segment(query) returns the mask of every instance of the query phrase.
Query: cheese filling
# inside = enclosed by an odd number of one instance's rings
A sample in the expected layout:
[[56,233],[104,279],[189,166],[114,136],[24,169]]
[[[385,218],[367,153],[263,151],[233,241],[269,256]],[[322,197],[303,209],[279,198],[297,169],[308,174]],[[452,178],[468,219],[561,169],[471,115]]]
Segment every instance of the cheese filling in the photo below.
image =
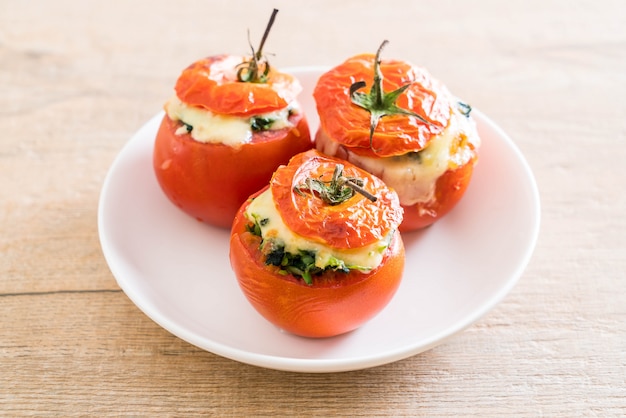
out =
[[[382,179],[388,186],[397,192],[402,205],[410,206],[420,203],[427,203],[435,199],[436,181],[449,169],[453,169],[469,162],[473,155],[473,150],[479,147],[480,142],[474,121],[461,113],[458,109],[454,108],[448,125],[443,132],[433,138],[427,147],[420,151],[392,157],[378,158],[361,156],[347,150],[347,160]],[[340,146],[336,141],[328,140],[324,143],[318,143],[318,149],[322,152],[332,155],[336,154]]]
[[176,132],[177,136],[189,133],[194,140],[205,143],[222,143],[231,146],[235,146],[251,142],[254,131],[267,130],[277,130],[293,126],[289,121],[289,116],[299,111],[295,101],[285,108],[274,112],[246,117],[217,114],[202,108],[186,105],[175,94],[165,105],[165,111],[171,120],[181,122],[181,126]]
[[388,247],[394,232],[389,233],[384,239],[357,249],[337,249],[307,239],[291,231],[283,221],[281,215],[276,209],[270,188],[252,200],[245,213],[248,219],[255,222],[259,226],[263,240],[271,240],[273,244],[283,247],[286,253],[297,254],[304,252],[314,255],[316,267],[322,269],[339,265],[343,265],[348,269],[357,269],[363,271],[369,271],[379,266],[382,261],[384,252]]

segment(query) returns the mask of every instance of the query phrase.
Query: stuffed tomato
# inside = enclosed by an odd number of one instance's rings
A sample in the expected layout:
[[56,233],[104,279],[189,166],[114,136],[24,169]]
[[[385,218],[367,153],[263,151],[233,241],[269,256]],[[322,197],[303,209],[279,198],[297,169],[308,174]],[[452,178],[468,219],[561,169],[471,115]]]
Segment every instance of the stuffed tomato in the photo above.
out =
[[[404,61],[379,59],[386,40],[375,54],[362,54],[353,57],[322,75],[315,88],[314,95],[321,124],[315,138],[315,147],[323,153],[344,159],[381,178],[390,188],[395,189],[405,210],[400,230],[407,231],[422,228],[431,224],[449,212],[463,196],[469,184],[478,155],[480,140],[473,120],[470,115],[471,107],[455,98],[443,84],[435,79],[425,70]],[[360,91],[369,85],[369,92]]]
[[230,262],[244,295],[258,312],[277,327],[294,334],[309,337],[329,337],[356,329],[383,309],[393,297],[400,283],[404,267],[404,246],[398,230],[403,211],[396,193],[385,186],[382,181],[353,165],[312,150],[293,157],[287,166],[281,166],[275,173],[269,185],[250,197],[239,210],[232,227],[230,243]]
[[267,31],[258,51],[250,56],[218,55],[199,60],[184,70],[176,82],[175,93],[165,105],[165,114],[156,136],[153,155],[153,164],[158,182],[167,197],[185,212],[201,221],[218,226],[230,228],[237,209],[251,194],[267,184],[274,170],[281,164],[286,164],[290,157],[313,147],[307,122],[297,100],[301,87],[297,79],[290,75],[273,69],[260,53]]

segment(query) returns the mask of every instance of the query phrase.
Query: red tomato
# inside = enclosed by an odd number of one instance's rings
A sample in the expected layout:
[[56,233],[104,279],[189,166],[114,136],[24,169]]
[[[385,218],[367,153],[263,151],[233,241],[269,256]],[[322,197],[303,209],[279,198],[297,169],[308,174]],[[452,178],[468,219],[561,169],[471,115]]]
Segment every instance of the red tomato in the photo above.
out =
[[[316,146],[319,150],[344,159],[360,166],[359,157],[372,158],[388,158],[421,151],[433,141],[449,126],[452,112],[459,112],[452,107],[458,106],[458,102],[446,87],[421,68],[402,61],[381,60],[380,69],[383,78],[383,91],[390,92],[410,83],[409,87],[398,97],[397,105],[401,108],[418,114],[431,124],[426,124],[414,116],[406,115],[396,115],[381,118],[370,141],[370,112],[353,103],[350,94],[350,87],[354,82],[365,81],[370,88],[374,78],[375,55],[371,54],[362,54],[351,58],[321,76],[314,91],[314,95],[320,119],[320,127],[316,136]],[[434,187],[434,198],[426,202],[402,204],[405,210],[404,219],[400,227],[400,231],[410,231],[428,226],[449,212],[459,201],[467,189],[478,155],[477,150],[480,142],[477,135],[469,137],[459,133],[453,142],[451,154],[462,148],[469,157],[462,166],[450,162],[447,170],[436,181]],[[384,166],[379,166],[379,171],[372,173],[379,176],[393,188],[393,179],[384,174]],[[403,194],[399,191],[401,203],[405,200]]]
[[[233,146],[217,143],[205,143],[196,141],[188,133],[176,134],[182,122],[173,121],[166,114],[156,135],[153,156],[153,164],[157,179],[163,191],[170,200],[185,212],[201,221],[218,226],[230,228],[237,210],[248,197],[268,183],[274,171],[279,165],[288,163],[290,157],[313,147],[305,115],[301,113],[290,115],[291,128],[253,132],[251,142]],[[188,106],[203,109],[221,115],[248,117],[283,109],[294,101],[301,88],[296,79],[289,75],[271,69],[266,83],[237,81],[237,67],[246,58],[228,55],[204,58],[183,71],[177,82],[175,90],[179,99]]]
[[304,116],[300,114],[289,117],[294,127],[273,131],[264,131],[255,133],[252,142],[237,147],[221,144],[203,143],[196,141],[188,134],[179,135],[175,133],[180,125],[165,115],[158,131],[154,145],[153,164],[157,179],[163,191],[170,200],[185,212],[201,221],[224,228],[230,228],[237,210],[250,195],[267,184],[276,168],[282,164],[286,164],[293,155],[311,148],[311,143],[308,125]]
[[[250,221],[245,217],[245,212],[252,199],[274,185],[268,186],[254,195],[239,209],[232,228],[230,243],[230,261],[242,291],[254,308],[269,321],[285,331],[305,337],[330,337],[354,330],[372,318],[388,304],[400,284],[404,267],[404,248],[400,233],[395,232],[379,266],[368,272],[352,270],[348,273],[328,271],[313,276],[311,284],[307,284],[300,278],[282,271],[280,267],[266,264],[266,255],[260,250],[261,238],[249,231]],[[398,202],[392,199],[390,212],[402,214]],[[378,184],[371,189],[378,192],[386,192],[386,186]],[[315,217],[324,215],[308,213],[304,217]],[[319,238],[325,235],[325,229],[317,232]],[[357,208],[365,203],[358,200],[355,204]],[[370,219],[364,219],[365,224],[371,224]],[[398,226],[390,222],[389,227]],[[345,210],[348,205],[340,204]],[[297,195],[292,188],[292,195]],[[297,155],[292,161],[299,159]]]

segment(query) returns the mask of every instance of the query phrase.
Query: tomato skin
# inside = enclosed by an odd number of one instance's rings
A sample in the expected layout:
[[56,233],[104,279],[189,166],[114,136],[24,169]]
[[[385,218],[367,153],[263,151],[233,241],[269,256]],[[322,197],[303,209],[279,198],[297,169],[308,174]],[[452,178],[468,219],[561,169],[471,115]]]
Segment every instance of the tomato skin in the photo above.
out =
[[[291,275],[281,275],[277,266],[265,265],[264,257],[259,248],[261,238],[247,231],[246,226],[248,222],[244,214],[248,201],[239,210],[232,227],[230,242],[230,262],[244,295],[256,310],[266,319],[281,329],[300,336],[317,338],[334,336],[354,330],[379,313],[389,302],[398,289],[403,274],[405,254],[403,242],[399,233],[395,233],[381,264],[371,272],[364,273],[354,270],[349,273],[329,272],[313,278],[313,284],[309,285]],[[254,196],[264,191],[267,187]]]
[[398,115],[384,117],[380,119],[370,144],[370,125],[371,113],[353,103],[349,91],[350,85],[356,81],[365,81],[367,85],[361,92],[368,92],[371,87],[374,76],[374,64],[375,56],[371,54],[361,54],[352,57],[320,76],[313,93],[320,119],[320,127],[334,140],[349,148],[356,154],[372,157],[389,157],[423,149],[431,141],[432,137],[442,132],[448,123],[452,104],[452,96],[444,85],[434,78],[424,69],[399,60],[382,60],[380,66],[383,77],[383,90],[389,93],[407,84],[411,84],[398,98],[398,106],[416,113],[430,122],[430,125],[424,124],[412,116]]
[[435,187],[435,199],[427,203],[421,203],[410,206],[403,206],[404,210],[404,218],[398,230],[405,232],[421,229],[434,223],[452,210],[464,195],[470,182],[473,173],[473,169],[477,159],[476,155],[466,164],[455,169],[450,169],[437,179]]
[[251,142],[237,147],[233,147],[219,143],[203,143],[196,141],[188,134],[178,135],[174,132],[180,126],[165,114],[156,136],[153,154],[153,166],[159,185],[170,200],[185,212],[200,221],[224,228],[230,228],[237,210],[248,197],[268,183],[275,169],[282,164],[286,164],[293,155],[310,149],[312,145],[307,120],[303,114],[297,114],[289,117],[294,127],[275,131],[266,131],[255,133]]
[[279,71],[271,67],[265,83],[237,82],[235,74],[236,66],[244,62],[244,57],[223,54],[204,58],[193,63],[182,72],[177,81],[175,88],[178,98],[188,105],[203,108],[215,113],[238,116],[249,116],[271,112],[285,108],[297,95],[301,91],[301,87],[297,79],[290,75]]

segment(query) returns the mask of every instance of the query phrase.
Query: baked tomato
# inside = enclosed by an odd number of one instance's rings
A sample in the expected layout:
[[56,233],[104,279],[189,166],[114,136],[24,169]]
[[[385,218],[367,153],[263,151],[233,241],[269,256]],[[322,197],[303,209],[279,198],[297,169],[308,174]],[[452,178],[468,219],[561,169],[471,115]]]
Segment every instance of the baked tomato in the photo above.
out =
[[290,157],[312,147],[307,121],[303,114],[295,114],[289,117],[290,127],[277,130],[254,132],[249,143],[233,146],[222,143],[205,143],[194,140],[189,133],[179,133],[180,123],[165,115],[158,131],[154,145],[153,162],[157,179],[166,196],[183,211],[201,221],[220,227],[230,228],[237,209],[253,193],[266,185],[277,167],[288,162]]
[[[379,59],[386,40],[375,54],[362,54],[353,57],[322,75],[315,88],[314,95],[321,124],[315,138],[315,146],[321,152],[347,160],[377,176],[398,193],[405,215],[400,230],[405,231],[417,229],[430,225],[453,208],[467,189],[477,159],[480,142],[474,122],[470,116],[471,107],[454,97],[442,83],[435,79],[424,69],[403,61]],[[369,94],[360,91],[370,85]]]
[[281,164],[286,164],[291,156],[312,148],[312,143],[307,122],[296,99],[301,87],[297,79],[270,67],[260,51],[278,10],[274,10],[260,47],[249,56],[219,55],[199,60],[184,70],[177,81],[174,96],[165,104],[165,114],[157,134],[154,146],[153,163],[157,179],[166,196],[185,212],[201,221],[222,227],[230,227],[237,209],[253,193],[268,183],[274,170]]
[[230,261],[242,291],[254,308],[269,321],[285,331],[307,337],[328,337],[354,330],[373,317],[389,303],[400,283],[404,266],[404,245],[397,229],[402,219],[402,209],[396,194],[377,178],[345,161],[326,156],[313,150],[294,156],[288,165],[279,167],[268,185],[245,202],[237,213],[231,232],[230,247]]

